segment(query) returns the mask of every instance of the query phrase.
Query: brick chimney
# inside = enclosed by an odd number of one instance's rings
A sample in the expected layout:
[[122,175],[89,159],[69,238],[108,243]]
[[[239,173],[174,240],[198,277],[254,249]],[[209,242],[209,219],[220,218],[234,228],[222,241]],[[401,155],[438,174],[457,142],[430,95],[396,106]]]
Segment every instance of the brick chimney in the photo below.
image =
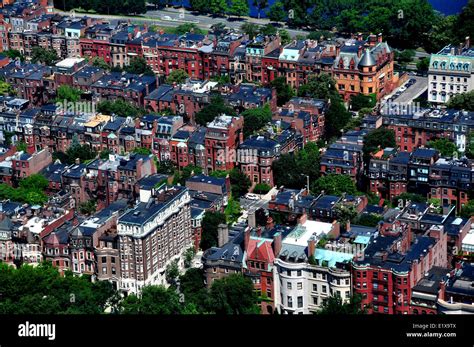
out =
[[362,55],[363,49],[363,45],[359,45],[358,48],[357,56],[360,58]]
[[308,258],[313,257],[314,257],[315,253],[316,243],[315,239],[312,236],[308,241]]
[[304,213],[298,218],[298,224],[301,225],[305,224],[305,223],[307,220],[307,215],[308,214]]
[[465,48],[470,48],[471,44],[470,43],[470,36],[467,36],[465,39]]
[[228,229],[228,225],[223,223],[218,225],[218,247],[221,247],[227,243],[228,243],[228,236],[229,238]]
[[246,228],[244,232],[244,250],[247,251],[249,245],[250,235],[250,228]]
[[378,43],[382,43],[383,41],[383,37],[382,33],[379,33],[377,36]]
[[139,129],[140,127],[140,118],[136,117],[138,118],[135,118],[135,128]]
[[248,224],[250,228],[256,228],[256,217],[255,215],[256,211],[254,210],[250,210],[248,213]]
[[339,237],[340,233],[340,223],[336,220],[332,222],[332,228],[329,234],[333,237],[335,238]]
[[357,40],[359,41],[363,41],[363,34],[359,32],[357,36]]
[[445,300],[446,282],[442,280],[439,284],[438,299],[445,301]]
[[273,237],[273,241],[272,246],[275,257],[276,256],[280,253],[282,245],[282,236],[280,232],[277,232]]

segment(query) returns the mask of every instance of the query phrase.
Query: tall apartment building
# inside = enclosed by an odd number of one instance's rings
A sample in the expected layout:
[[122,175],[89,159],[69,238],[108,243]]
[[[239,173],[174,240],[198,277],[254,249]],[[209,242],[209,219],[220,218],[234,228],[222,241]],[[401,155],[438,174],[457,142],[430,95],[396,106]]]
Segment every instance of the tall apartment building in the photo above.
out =
[[444,103],[448,102],[450,98],[457,94],[468,92],[474,89],[474,48],[470,46],[470,38],[466,37],[465,43],[459,47],[448,45],[444,47],[441,51],[436,54],[431,55],[430,63],[428,73],[428,101],[436,103]]
[[191,214],[190,204],[191,198],[187,188],[180,186],[169,186],[163,185],[158,188],[140,189],[140,199],[138,204],[119,218],[117,225],[121,268],[119,286],[120,290],[131,293],[138,293],[144,285],[152,285],[166,284],[165,275],[166,266],[175,259],[179,259],[184,251],[192,245]]

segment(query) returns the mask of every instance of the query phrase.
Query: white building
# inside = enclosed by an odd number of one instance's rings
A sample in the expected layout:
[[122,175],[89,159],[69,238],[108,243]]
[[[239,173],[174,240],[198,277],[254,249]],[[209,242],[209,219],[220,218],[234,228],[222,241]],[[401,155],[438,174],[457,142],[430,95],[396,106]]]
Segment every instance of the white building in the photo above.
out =
[[459,48],[449,45],[443,48],[439,53],[431,55],[428,76],[428,101],[436,103],[447,103],[451,97],[457,94],[469,92],[474,89],[474,48],[470,47],[469,37],[467,37],[465,45]]
[[275,307],[280,313],[293,314],[307,314],[315,312],[320,308],[323,301],[332,295],[339,295],[346,301],[350,299],[352,292],[350,265],[356,251],[361,250],[362,245],[327,243],[323,248],[317,245],[320,240],[332,234],[337,233],[338,225],[334,223],[326,223],[315,221],[306,221],[305,223],[296,227],[282,242],[281,250],[275,262],[274,273],[275,297]]

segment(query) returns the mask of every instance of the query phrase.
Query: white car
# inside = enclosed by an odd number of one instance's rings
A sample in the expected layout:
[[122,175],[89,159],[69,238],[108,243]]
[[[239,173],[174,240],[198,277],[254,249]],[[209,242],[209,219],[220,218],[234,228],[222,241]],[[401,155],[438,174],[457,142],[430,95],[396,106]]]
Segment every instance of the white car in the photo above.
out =
[[172,20],[172,18],[171,17],[167,15],[164,15],[160,18],[163,20]]
[[246,199],[253,200],[258,200],[261,198],[257,195],[252,193],[247,193],[245,196]]
[[407,88],[404,86],[403,86],[399,88],[399,91],[402,92],[406,91]]

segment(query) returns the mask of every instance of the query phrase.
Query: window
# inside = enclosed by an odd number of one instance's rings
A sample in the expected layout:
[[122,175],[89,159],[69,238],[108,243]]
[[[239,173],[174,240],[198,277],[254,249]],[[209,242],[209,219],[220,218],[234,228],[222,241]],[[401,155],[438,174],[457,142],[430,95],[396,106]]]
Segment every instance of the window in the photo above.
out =
[[301,276],[302,275],[302,271],[300,270],[297,271],[297,276]]
[[297,284],[297,288],[298,290],[302,290],[303,289],[302,286],[302,282],[298,282]]
[[326,285],[322,285],[322,293],[327,293],[327,286]]
[[287,289],[290,290],[292,289],[292,283],[291,282],[287,282]]
[[303,298],[302,296],[298,296],[297,298],[297,302],[298,308],[302,308],[303,306]]
[[319,291],[317,289],[317,284],[313,284],[313,291],[315,292]]
[[292,298],[293,297],[289,296],[287,298],[288,303],[288,307],[292,307]]

